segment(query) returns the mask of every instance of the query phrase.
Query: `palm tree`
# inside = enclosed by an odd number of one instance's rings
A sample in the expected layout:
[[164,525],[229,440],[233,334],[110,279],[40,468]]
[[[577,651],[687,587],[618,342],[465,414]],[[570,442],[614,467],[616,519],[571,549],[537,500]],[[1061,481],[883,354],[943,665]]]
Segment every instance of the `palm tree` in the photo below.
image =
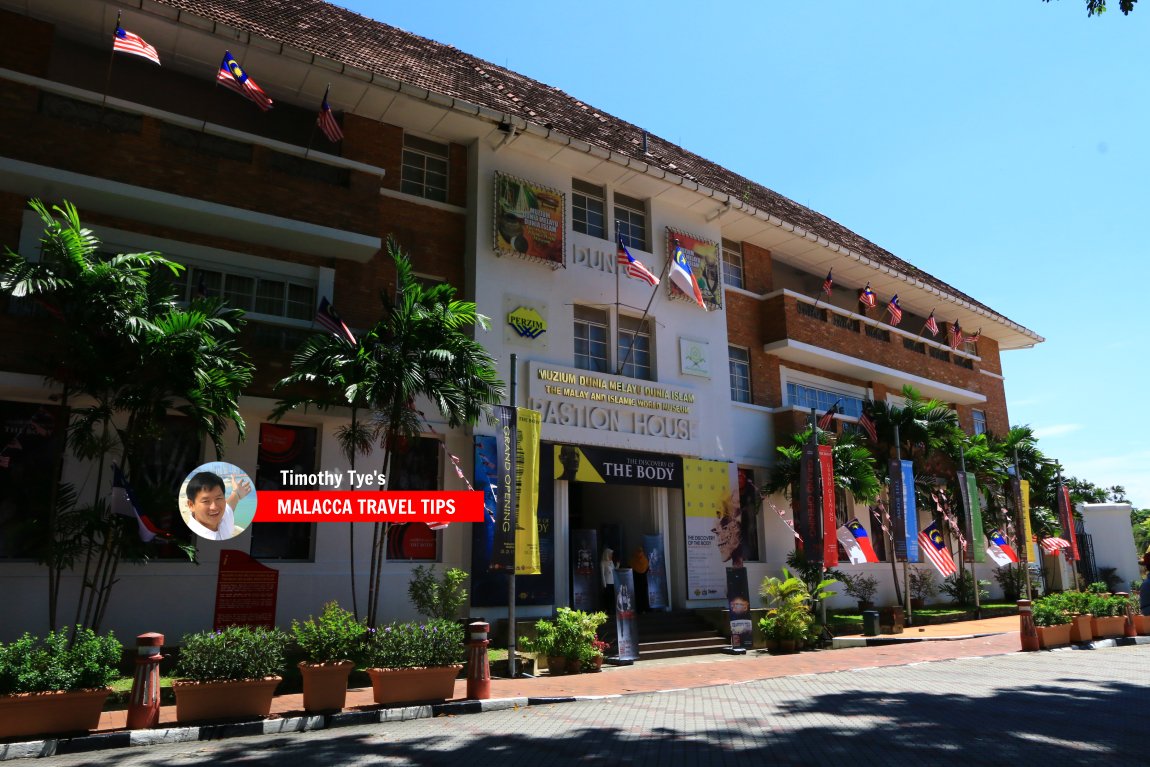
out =
[[[380,373],[375,355],[365,342],[367,337],[358,339],[354,346],[344,336],[328,333],[311,335],[303,343],[292,358],[292,373],[277,383],[276,388],[291,388],[305,393],[288,396],[279,401],[271,417],[276,422],[294,408],[314,406],[321,411],[343,406],[350,410],[350,422],[337,428],[335,435],[351,469],[355,469],[357,456],[371,454],[378,435],[378,428],[369,421],[362,420],[359,414],[373,406],[369,398],[372,382]],[[349,524],[349,558],[353,614],[359,618],[355,560],[355,524]]]
[[[55,629],[61,573],[84,555],[85,568],[76,620],[86,600],[85,623],[97,628],[107,606],[118,562],[127,549],[135,523],[105,514],[103,468],[111,453],[122,450],[126,469],[170,409],[192,417],[201,436],[210,437],[220,455],[223,433],[230,422],[244,433],[238,407],[238,394],[251,380],[252,367],[235,344],[241,313],[225,309],[219,302],[197,301],[185,309],[176,305],[161,275],[178,273],[184,268],[156,253],[112,255],[101,251],[99,239],[81,224],[77,209],[67,202],[51,210],[35,199],[30,204],[44,224],[40,260],[29,260],[7,249],[0,260],[0,291],[17,298],[31,298],[45,310],[40,320],[50,333],[43,360],[49,379],[61,384],[61,423],[67,424],[68,442],[77,459],[96,461],[97,473],[92,505],[76,509],[70,489],[59,485],[64,452],[56,456],[52,497],[47,501],[43,560],[49,567],[49,623]],[[73,399],[82,395],[89,404],[74,408]]]
[[[396,297],[382,293],[383,316],[362,341],[373,354],[373,374],[366,383],[367,396],[383,434],[383,467],[388,473],[397,444],[420,433],[424,415],[416,407],[417,398],[425,397],[436,407],[451,428],[474,423],[504,398],[504,385],[497,375],[494,358],[470,335],[476,327],[487,329],[488,319],[477,312],[476,304],[455,299],[455,288],[446,283],[425,287],[414,276],[409,258],[390,235],[385,246],[397,270]],[[379,590],[386,545],[388,523],[377,523],[373,531],[372,553],[369,577],[368,625],[377,623]]]

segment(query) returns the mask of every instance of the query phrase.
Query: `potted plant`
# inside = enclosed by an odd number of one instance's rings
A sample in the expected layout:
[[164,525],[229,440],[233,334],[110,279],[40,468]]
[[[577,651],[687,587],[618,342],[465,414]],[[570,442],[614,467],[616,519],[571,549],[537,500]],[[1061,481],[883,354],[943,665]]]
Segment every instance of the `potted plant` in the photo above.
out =
[[938,594],[938,586],[936,582],[934,570],[928,569],[916,569],[911,570],[909,577],[909,588],[911,599],[911,606],[912,610],[922,609],[925,605],[926,600]]
[[1142,580],[1137,580],[1131,583],[1131,589],[1129,600],[1134,616],[1134,623],[1137,634],[1142,635],[1150,635],[1150,616],[1141,615],[1140,592],[1142,584]]
[[597,672],[601,670],[605,653],[610,644],[596,637],[592,639],[591,644],[583,647],[580,652],[580,663],[581,671],[586,672]]
[[1125,627],[1125,601],[1123,597],[1097,592],[1090,592],[1090,612],[1093,617],[1092,622],[1092,631],[1095,638],[1103,638],[1120,637],[1124,635]]
[[374,701],[379,704],[440,701],[453,697],[455,680],[462,666],[465,655],[464,628],[452,620],[434,619],[426,623],[410,622],[396,622],[380,628],[369,630],[366,651],[367,672],[372,682]]
[[1036,627],[1040,645],[1043,649],[1047,649],[1070,644],[1071,615],[1055,600],[1044,598],[1034,602],[1032,610],[1033,619]]
[[185,635],[182,640],[176,671],[178,679],[172,683],[176,699],[177,717],[181,722],[230,718],[265,717],[270,713],[271,702],[285,667],[285,650],[289,635],[279,629],[231,626],[221,630]]
[[333,601],[326,604],[320,617],[310,617],[304,622],[293,620],[291,630],[295,642],[306,658],[298,664],[303,683],[303,700],[305,711],[341,710],[345,705],[348,677],[362,653],[367,627],[352,614]]
[[104,704],[111,691],[108,684],[117,677],[122,647],[112,634],[101,636],[88,629],[76,627],[74,640],[69,642],[67,630],[53,631],[43,638],[35,637],[28,633],[8,644],[0,643],[0,738],[85,731],[97,728]]
[[844,575],[842,579],[847,594],[855,598],[858,602],[858,609],[860,613],[866,610],[874,610],[873,598],[877,590],[877,579],[872,575],[865,573],[860,573],[856,575]]
[[760,619],[758,625],[763,637],[766,648],[768,652],[775,652],[779,650],[779,645],[777,629],[777,618],[769,613]]
[[1071,616],[1071,627],[1070,642],[1075,643],[1091,642],[1094,637],[1092,626],[1093,618],[1090,613],[1090,603],[1093,597],[1088,593],[1073,591],[1048,595],[1042,599],[1048,603],[1056,605]]
[[593,643],[597,638],[597,630],[607,619],[606,613],[600,612],[590,613],[560,606],[556,612],[555,623],[555,643],[554,652],[566,658],[566,669],[568,673],[576,673],[581,670],[583,658],[593,654]]
[[795,651],[797,643],[803,640],[813,622],[810,607],[811,594],[804,582],[791,574],[787,568],[782,569],[782,578],[770,576],[764,578],[760,588],[760,594],[765,601],[767,608],[767,617],[773,619],[773,632],[779,643],[779,649],[783,652]]
[[566,657],[556,653],[555,648],[557,636],[555,623],[545,619],[540,619],[535,625],[536,636],[532,637],[523,637],[520,641],[520,646],[523,650],[546,658],[549,672],[553,675],[560,675],[564,673],[566,665]]

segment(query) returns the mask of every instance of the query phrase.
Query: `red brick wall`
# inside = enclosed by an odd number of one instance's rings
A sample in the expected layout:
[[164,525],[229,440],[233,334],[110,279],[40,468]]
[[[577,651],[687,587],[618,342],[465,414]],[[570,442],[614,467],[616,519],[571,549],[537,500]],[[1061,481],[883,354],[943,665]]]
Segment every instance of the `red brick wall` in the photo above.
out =
[[4,45],[0,46],[0,67],[42,77],[47,72],[54,33],[54,26],[25,16],[0,9],[0,29],[4,29]]

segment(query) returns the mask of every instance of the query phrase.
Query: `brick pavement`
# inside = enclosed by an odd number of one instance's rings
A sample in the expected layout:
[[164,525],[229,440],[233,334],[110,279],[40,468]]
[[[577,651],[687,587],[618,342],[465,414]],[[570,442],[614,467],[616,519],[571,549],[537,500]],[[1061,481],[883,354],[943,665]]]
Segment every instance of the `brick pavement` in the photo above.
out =
[[[535,678],[513,679],[492,679],[491,698],[554,698],[613,695],[729,684],[753,680],[918,663],[932,661],[1006,654],[1020,651],[1017,616],[925,627],[921,631],[913,628],[889,638],[911,639],[919,636],[934,639],[999,631],[1004,633],[947,641],[919,641],[875,647],[857,647],[780,655],[752,652],[744,656],[716,655],[638,662],[631,666],[605,667],[602,672],[552,677],[545,673]],[[302,713],[302,694],[278,695],[273,702],[272,713],[280,716]],[[370,687],[348,691],[347,705],[349,709],[374,707]],[[103,713],[98,733],[124,729],[126,711],[111,711]],[[161,724],[176,723],[175,706],[165,706],[161,711]],[[466,681],[456,682],[455,699],[462,700],[466,695]]]

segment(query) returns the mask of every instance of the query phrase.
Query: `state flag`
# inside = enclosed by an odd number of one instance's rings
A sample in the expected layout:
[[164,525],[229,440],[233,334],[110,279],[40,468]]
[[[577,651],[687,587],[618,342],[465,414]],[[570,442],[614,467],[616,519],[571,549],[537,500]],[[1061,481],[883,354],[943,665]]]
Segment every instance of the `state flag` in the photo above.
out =
[[1003,566],[1020,561],[1019,557],[1012,547],[1007,543],[1003,535],[996,529],[992,529],[987,534],[990,542],[986,551],[993,561],[995,561],[999,566]]
[[865,562],[876,563],[880,561],[872,545],[867,532],[857,517],[847,523],[845,527],[849,530],[865,557]]
[[700,288],[683,251],[677,240],[674,247],[673,259],[670,269],[670,276],[672,283],[688,296],[693,297],[698,306],[707,310]]

